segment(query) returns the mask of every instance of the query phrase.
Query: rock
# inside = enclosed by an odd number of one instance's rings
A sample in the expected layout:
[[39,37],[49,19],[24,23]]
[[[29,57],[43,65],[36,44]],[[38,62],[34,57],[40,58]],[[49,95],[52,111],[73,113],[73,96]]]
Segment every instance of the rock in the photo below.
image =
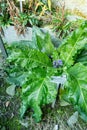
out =
[[54,130],[59,130],[59,126],[57,125],[55,125],[53,129]]
[[4,33],[4,37],[2,36],[5,42],[10,43],[11,43],[22,40],[23,42],[23,40],[30,41],[32,40],[32,28],[27,27],[26,30],[27,30],[25,34],[24,35],[22,34],[18,35],[14,27],[15,26],[10,26],[6,28],[3,28]]
[[[4,41],[9,44],[10,43],[24,41],[28,41],[26,42],[31,41],[32,41],[33,37],[33,30],[37,32],[34,32],[39,35],[41,34],[42,35],[46,34],[48,31],[51,37],[51,39],[55,47],[58,47],[59,46],[61,42],[60,39],[56,38],[56,34],[53,32],[52,31],[49,27],[40,28],[36,27],[31,28],[29,27],[27,27],[26,31],[27,30],[25,34],[23,36],[22,34],[20,35],[19,36],[14,28],[14,26],[10,26],[7,28],[3,28],[4,32],[4,37],[2,34],[3,41]],[[36,28],[36,31],[35,29]]]
[[78,120],[78,112],[77,111],[67,120],[67,124],[68,124],[70,128],[73,128],[76,123]]
[[15,90],[16,86],[14,85],[9,86],[6,90],[6,93],[11,96],[14,96],[15,94]]

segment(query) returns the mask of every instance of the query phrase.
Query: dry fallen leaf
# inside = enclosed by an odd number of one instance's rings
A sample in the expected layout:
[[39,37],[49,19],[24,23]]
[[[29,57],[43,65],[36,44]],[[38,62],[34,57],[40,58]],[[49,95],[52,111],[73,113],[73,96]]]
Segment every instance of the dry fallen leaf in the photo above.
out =
[[5,105],[7,106],[5,107],[8,107],[10,103],[10,101],[7,101]]

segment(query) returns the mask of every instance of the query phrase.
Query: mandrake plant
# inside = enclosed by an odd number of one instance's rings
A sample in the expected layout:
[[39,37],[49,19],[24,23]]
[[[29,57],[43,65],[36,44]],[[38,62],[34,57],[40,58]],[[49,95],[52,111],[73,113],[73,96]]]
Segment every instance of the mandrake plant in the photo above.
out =
[[8,67],[7,70],[9,76],[8,80],[10,84],[16,84],[16,86],[21,86],[21,101],[22,101],[20,110],[21,116],[22,118],[26,112],[30,107],[33,111],[33,116],[34,118],[38,123],[41,119],[42,115],[42,111],[41,109],[43,105],[49,104],[55,101],[57,94],[57,86],[55,82],[51,82],[52,80],[52,76],[58,76],[60,77],[64,75],[66,76],[66,80],[64,83],[62,79],[63,84],[64,85],[60,87],[61,90],[59,94],[60,99],[62,99],[73,105],[76,110],[78,110],[78,111],[80,115],[83,120],[87,121],[87,52],[86,54],[87,48],[87,21],[85,21],[79,28],[74,31],[62,41],[62,44],[57,48],[54,47],[51,41],[50,36],[48,33],[44,36],[39,30],[36,34],[34,29],[33,34],[33,39],[31,42],[21,43],[17,43],[9,46],[9,57],[7,58],[7,62],[10,66],[10,70]]

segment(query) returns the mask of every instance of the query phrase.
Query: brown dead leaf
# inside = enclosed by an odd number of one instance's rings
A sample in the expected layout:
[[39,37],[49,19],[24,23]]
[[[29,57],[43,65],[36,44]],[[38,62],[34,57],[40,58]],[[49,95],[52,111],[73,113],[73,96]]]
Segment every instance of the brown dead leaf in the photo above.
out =
[[5,105],[7,106],[5,107],[8,107],[10,103],[10,101],[7,101]]

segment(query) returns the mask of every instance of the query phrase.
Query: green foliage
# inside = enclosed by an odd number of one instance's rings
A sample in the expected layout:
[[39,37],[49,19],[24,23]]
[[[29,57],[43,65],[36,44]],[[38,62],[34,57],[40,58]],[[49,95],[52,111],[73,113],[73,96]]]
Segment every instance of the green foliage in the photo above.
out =
[[66,11],[65,5],[60,5],[60,7],[57,7],[53,12],[52,19],[53,31],[55,31],[57,35],[58,38],[62,39],[67,38],[65,37],[71,33],[69,32],[71,32],[77,28],[82,24],[83,20],[81,19],[76,19],[75,21],[71,20],[68,19],[72,19],[68,17],[71,15],[69,11],[67,9]]
[[67,16],[69,14],[67,10],[65,10],[65,6],[63,5],[60,7],[56,8],[56,9],[53,14],[52,19],[53,30],[56,31],[58,37],[62,39],[66,37],[69,33],[71,29],[71,22],[68,21]]
[[7,1],[2,0],[1,2],[0,0],[0,26],[2,27],[7,25],[11,25],[13,24],[15,26],[19,25],[21,29],[23,27],[36,25],[37,26],[41,26],[43,22],[41,18],[44,15],[46,15],[46,11],[50,11],[51,9],[51,2],[50,0],[46,1],[40,0],[27,0],[24,2],[23,3],[23,11],[24,12],[20,13],[20,9],[19,5],[20,7],[19,1],[15,0]]
[[65,85],[64,84],[64,89],[62,94],[62,98],[73,105],[74,106],[76,110],[78,110],[81,116],[81,118],[87,121],[87,105],[86,107],[87,102],[86,98],[87,92],[86,88],[87,84],[87,69],[86,65],[87,61],[87,32],[86,34],[87,26],[87,21],[85,21],[80,27],[73,32],[65,39],[57,50],[53,54],[53,58],[55,59],[59,59],[63,60],[63,73],[67,75],[67,81]]
[[[29,44],[14,44],[16,45],[10,47],[9,49],[10,49],[9,53],[12,52],[8,58],[8,62],[10,63],[10,69],[8,68],[7,70],[9,74],[9,79],[10,83],[15,83],[18,87],[18,85],[22,87],[21,98],[22,96],[22,103],[20,113],[21,111],[21,118],[29,107],[30,108],[34,111],[33,117],[34,116],[37,122],[41,120],[42,113],[41,108],[46,104],[52,103],[56,98],[57,92],[55,83],[51,81],[52,76],[59,76],[66,75],[66,79],[67,79],[66,83],[63,84],[65,88],[61,87],[60,89],[62,90],[60,94],[60,98],[61,97],[68,102],[74,105],[75,109],[79,111],[81,118],[87,121],[87,105],[86,107],[87,101],[86,97],[87,93],[87,68],[86,63],[84,66],[84,62],[86,62],[87,63],[86,59],[87,41],[87,32],[86,34],[87,28],[87,21],[85,21],[82,25],[68,36],[62,43],[59,47],[60,48],[54,48],[54,47],[51,42],[48,32],[45,37],[37,28],[34,29],[34,33],[32,42],[29,42]],[[83,60],[81,60],[84,53],[82,52],[85,52],[85,56],[84,56]],[[61,67],[59,66],[63,61],[63,65]],[[55,67],[53,67],[53,62]],[[48,57],[51,56],[51,59]]]
[[12,22],[9,18],[7,14],[6,16],[0,15],[0,27],[5,27],[11,24]]
[[51,41],[49,33],[48,32],[44,38],[40,38],[42,37],[37,35],[36,39],[37,37],[37,41],[38,47],[41,52],[45,52],[46,54],[50,56],[50,54],[51,56],[54,50],[54,47]]
[[87,67],[81,64],[81,63],[77,63],[79,64],[76,64],[72,67],[69,69],[68,68],[67,74],[68,72],[67,76],[68,74],[67,79],[67,83],[65,84],[65,88],[64,95],[63,95],[65,100],[72,104],[73,104],[77,111],[78,110],[80,114],[80,115],[82,118],[83,119],[87,121]]
[[37,122],[41,120],[42,111],[41,110],[40,106],[42,106],[46,104],[52,103],[56,97],[57,92],[56,89],[56,84],[50,82],[50,77],[54,74],[53,70],[52,70],[48,68],[47,69],[45,68],[35,68],[35,71],[34,69],[32,73],[31,71],[29,75],[28,73],[28,76],[26,80],[27,80],[25,84],[22,87],[22,103],[21,112],[21,116],[23,116],[27,108],[27,107],[31,107],[33,109],[34,113],[34,115],[33,115],[35,118]]
[[20,17],[15,17],[15,19],[16,19],[20,22],[23,27],[27,26],[29,24],[31,25],[29,26],[38,25],[39,21],[38,23],[38,20],[35,15],[31,14],[24,13],[20,13],[19,16]]
[[[51,77],[54,73],[53,69],[51,68],[52,66],[52,64],[50,60],[46,55],[47,54],[41,53],[41,52],[37,50],[23,49],[19,50],[19,48],[17,51],[12,53],[8,59],[9,62],[11,63],[15,63],[13,70],[11,70],[10,76],[12,76],[14,74],[16,77],[16,83],[20,83],[18,84],[22,86],[22,103],[23,103],[21,107],[21,116],[23,116],[28,107],[30,107],[32,108],[34,112],[34,116],[37,122],[38,121],[41,119],[41,115],[42,113],[40,107],[41,106],[45,104],[51,103],[55,98],[56,96],[56,86],[50,82],[50,75]],[[16,75],[12,72],[15,71]],[[18,68],[20,68],[19,70],[18,72]]]
[[[50,38],[48,33],[43,40],[41,37],[37,36],[38,37],[36,42],[38,46],[32,49],[33,45],[30,49],[28,45],[18,45],[16,44],[8,48],[12,51],[12,52],[6,61],[10,63],[10,69],[6,69],[9,74],[9,76],[8,81],[17,85],[22,87],[21,97],[22,99],[21,112],[21,116],[22,118],[28,108],[31,108],[34,112],[34,116],[37,122],[41,120],[42,113],[41,108],[43,105],[51,103],[55,100],[57,92],[56,89],[56,84],[50,82],[51,78],[51,76],[55,75],[56,72],[57,74],[57,69],[53,68],[52,65],[51,59],[48,56],[48,49],[46,44],[53,47]],[[44,50],[44,52],[43,53],[42,48],[39,47],[39,43],[41,43],[42,39],[45,44],[43,44]]]
[[7,11],[6,12],[7,8],[7,3],[6,3],[3,1],[1,1],[0,4],[0,27],[4,27],[5,25],[5,27],[11,24],[12,22]]
[[79,28],[74,31],[63,41],[62,45],[60,45],[59,49],[58,47],[59,58],[63,60],[64,64],[64,66],[70,67],[71,66],[74,64],[76,55],[78,54],[78,50],[79,52],[83,47],[84,49],[85,44],[87,44],[87,30],[86,32],[87,27],[87,23],[83,24],[79,27],[81,28]]

